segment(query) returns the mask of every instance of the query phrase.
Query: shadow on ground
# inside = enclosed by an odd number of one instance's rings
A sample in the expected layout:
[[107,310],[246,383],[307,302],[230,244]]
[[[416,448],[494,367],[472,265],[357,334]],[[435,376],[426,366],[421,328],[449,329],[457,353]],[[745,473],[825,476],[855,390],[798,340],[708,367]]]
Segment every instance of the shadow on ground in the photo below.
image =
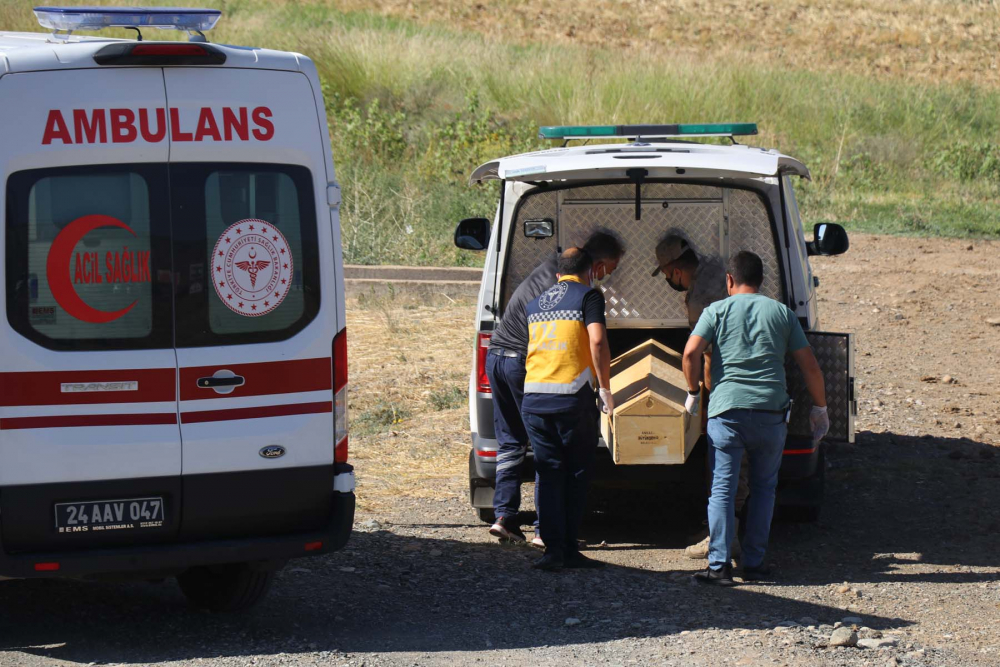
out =
[[[622,507],[590,519],[584,529],[589,541],[609,543],[593,555],[614,562],[600,571],[535,572],[528,566],[539,553],[525,546],[501,546],[483,541],[485,530],[461,500],[413,505],[406,521],[393,518],[392,529],[356,533],[344,552],[291,562],[265,602],[246,615],[217,615],[189,610],[174,584],[114,584],[52,580],[0,582],[0,649],[75,662],[154,662],[262,654],[474,651],[601,642],[629,637],[666,638],[690,629],[770,628],[780,621],[807,617],[830,623],[848,615],[841,603],[811,588],[793,592],[789,587],[890,581],[975,582],[998,576],[969,570],[999,565],[995,545],[1000,466],[993,449],[974,441],[910,438],[888,434],[863,433],[856,447],[831,450],[827,506],[818,524],[775,524],[772,557],[781,570],[778,584],[722,590],[691,585],[688,574],[699,565],[667,550],[683,547],[693,523],[670,524],[668,507]],[[862,612],[866,626],[883,629],[908,626],[913,620]],[[917,563],[927,571],[896,571]]]

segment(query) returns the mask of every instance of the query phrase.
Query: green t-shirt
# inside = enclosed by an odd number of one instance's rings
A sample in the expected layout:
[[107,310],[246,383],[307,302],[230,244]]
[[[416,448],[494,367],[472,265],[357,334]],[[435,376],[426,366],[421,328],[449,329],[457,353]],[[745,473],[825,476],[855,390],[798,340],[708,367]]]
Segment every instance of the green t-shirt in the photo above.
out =
[[709,417],[713,417],[732,409],[754,409],[783,410],[789,403],[784,365],[787,352],[793,352],[809,346],[800,324],[792,311],[780,302],[759,294],[737,294],[711,304],[703,311],[692,333],[703,338],[714,346],[711,362],[712,390],[709,403]]

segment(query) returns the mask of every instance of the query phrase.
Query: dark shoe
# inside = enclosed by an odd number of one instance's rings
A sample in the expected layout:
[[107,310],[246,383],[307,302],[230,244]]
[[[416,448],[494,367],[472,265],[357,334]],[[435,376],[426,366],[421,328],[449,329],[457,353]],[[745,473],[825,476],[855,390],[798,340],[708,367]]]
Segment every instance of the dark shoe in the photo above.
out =
[[489,530],[490,534],[503,540],[508,540],[514,542],[523,542],[527,539],[524,534],[516,523],[516,519],[509,517],[500,516]]
[[560,553],[546,551],[546,553],[531,566],[535,569],[538,569],[544,571],[554,571],[561,570],[565,564],[564,556]]
[[734,586],[735,583],[732,577],[732,569],[731,565],[726,565],[718,570],[714,570],[710,567],[703,572],[699,572],[693,575],[694,580],[699,583],[722,586]]
[[565,558],[564,567],[575,569],[599,569],[605,566],[604,562],[590,558],[578,552],[575,552]]
[[762,564],[756,567],[743,566],[742,570],[742,577],[744,581],[750,581],[771,580],[771,568],[766,565]]

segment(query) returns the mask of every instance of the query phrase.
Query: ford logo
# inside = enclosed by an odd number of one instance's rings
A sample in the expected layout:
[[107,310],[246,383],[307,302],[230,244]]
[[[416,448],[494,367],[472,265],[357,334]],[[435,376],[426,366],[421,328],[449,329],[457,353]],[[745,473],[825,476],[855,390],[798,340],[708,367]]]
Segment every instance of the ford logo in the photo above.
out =
[[259,451],[259,455],[264,458],[271,459],[282,457],[286,452],[285,448],[279,445],[271,445],[263,448]]

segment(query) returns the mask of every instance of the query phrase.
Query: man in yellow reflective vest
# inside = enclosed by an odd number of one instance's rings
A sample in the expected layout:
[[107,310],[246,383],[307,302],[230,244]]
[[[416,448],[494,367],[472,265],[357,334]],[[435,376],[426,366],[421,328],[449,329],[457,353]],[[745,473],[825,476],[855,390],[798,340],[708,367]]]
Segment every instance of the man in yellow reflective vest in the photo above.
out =
[[591,288],[592,259],[583,249],[571,248],[561,254],[558,261],[557,283],[527,305],[526,310],[529,336],[522,416],[533,449],[538,482],[537,506],[540,532],[546,546],[544,555],[533,566],[542,570],[601,567],[603,563],[583,556],[579,551],[577,536],[585,505],[589,476],[595,457],[598,439],[597,399],[592,382],[596,381],[603,412],[610,413],[614,408],[610,388],[610,356],[604,311],[605,303],[601,291]]

